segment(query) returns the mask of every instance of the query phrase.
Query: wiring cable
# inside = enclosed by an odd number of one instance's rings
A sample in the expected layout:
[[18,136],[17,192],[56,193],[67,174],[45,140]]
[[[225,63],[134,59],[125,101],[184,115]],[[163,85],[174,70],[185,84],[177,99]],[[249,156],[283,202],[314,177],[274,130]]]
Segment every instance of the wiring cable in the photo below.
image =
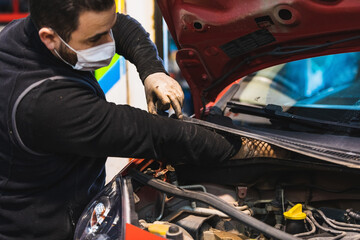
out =
[[320,210],[315,210],[325,221],[329,226],[337,230],[343,231],[360,232],[360,229],[359,228],[355,228],[345,227],[337,226],[331,222],[329,218],[326,217],[324,213]]
[[[329,239],[330,240],[335,240],[343,238],[345,235],[346,237],[346,232],[340,231],[335,230],[324,227],[319,224],[313,216],[311,210],[310,212],[309,210],[308,215],[311,220],[315,225],[318,228],[325,232],[338,235],[333,238]],[[311,240],[314,240],[321,239],[323,238],[311,238]]]
[[132,178],[136,181],[140,183],[154,188],[160,191],[180,198],[199,201],[209,205],[223,212],[231,217],[256,230],[262,233],[275,239],[288,240],[299,240],[299,238],[293,236],[285,232],[279,230],[257,219],[247,215],[239,211],[237,211],[235,207],[230,205],[225,201],[211,194],[203,192],[196,192],[183,189],[177,187],[173,185],[163,181],[159,180],[147,175],[140,172],[134,169],[132,169],[129,173]]
[[308,222],[311,227],[311,230],[307,232],[296,234],[293,236],[300,237],[310,236],[310,235],[315,233],[316,232],[316,228],[314,223],[313,223],[309,217],[306,217],[306,221]]

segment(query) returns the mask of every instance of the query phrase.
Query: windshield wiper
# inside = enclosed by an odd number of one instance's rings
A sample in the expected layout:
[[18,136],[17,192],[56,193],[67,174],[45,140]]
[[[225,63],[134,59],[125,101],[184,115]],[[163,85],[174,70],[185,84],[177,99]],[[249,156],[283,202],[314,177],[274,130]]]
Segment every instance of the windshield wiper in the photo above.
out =
[[283,110],[281,106],[272,104],[269,104],[264,107],[260,107],[248,105],[240,104],[233,102],[228,102],[227,105],[231,112],[247,114],[267,118],[271,120],[278,120],[288,122],[290,122],[307,125],[308,126],[322,128],[322,129],[339,130],[343,132],[347,132],[349,130],[353,130],[360,131],[360,126],[356,125],[330,121],[301,116],[285,112]]

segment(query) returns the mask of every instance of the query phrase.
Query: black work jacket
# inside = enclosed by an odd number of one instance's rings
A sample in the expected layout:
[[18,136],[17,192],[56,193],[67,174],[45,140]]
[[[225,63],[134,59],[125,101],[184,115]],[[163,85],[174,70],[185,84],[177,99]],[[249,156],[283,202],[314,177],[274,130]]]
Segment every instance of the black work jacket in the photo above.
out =
[[[11,22],[0,34],[0,239],[72,239],[75,224],[84,208],[93,196],[100,191],[104,184],[105,174],[104,166],[107,156],[114,156],[165,159],[176,162],[187,161],[221,161],[235,153],[234,147],[223,137],[199,127],[168,118],[162,118],[126,105],[117,105],[107,102],[103,93],[92,73],[74,70],[53,55],[41,42],[37,31],[30,18]],[[117,52],[136,65],[142,80],[152,73],[165,71],[155,47],[142,27],[134,20],[127,16],[119,14],[117,22],[113,29]]]

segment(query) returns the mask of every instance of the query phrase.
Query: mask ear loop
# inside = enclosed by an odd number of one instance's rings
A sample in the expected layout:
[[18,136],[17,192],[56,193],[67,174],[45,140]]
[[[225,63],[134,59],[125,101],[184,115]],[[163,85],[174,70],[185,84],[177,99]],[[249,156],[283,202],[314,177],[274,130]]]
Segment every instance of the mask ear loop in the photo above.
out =
[[[57,56],[65,63],[73,68],[75,68],[75,66],[71,64],[63,58],[61,56],[58,51],[54,48],[54,51]],[[76,50],[75,50],[64,41],[56,31],[51,28],[48,28],[51,30],[58,35],[58,36],[62,42],[63,43],[69,48],[76,53]]]
[[65,63],[73,68],[75,68],[75,66],[71,64],[61,57],[57,50],[54,48],[54,51],[59,58]]
[[112,29],[110,29],[110,33],[109,33],[111,37],[113,42],[115,42],[115,39],[114,38]]
[[67,42],[63,40],[58,33],[56,33],[56,31],[52,30],[55,32],[58,36],[63,43],[70,49],[77,54],[78,54],[78,51],[74,49],[67,43],[65,43]]

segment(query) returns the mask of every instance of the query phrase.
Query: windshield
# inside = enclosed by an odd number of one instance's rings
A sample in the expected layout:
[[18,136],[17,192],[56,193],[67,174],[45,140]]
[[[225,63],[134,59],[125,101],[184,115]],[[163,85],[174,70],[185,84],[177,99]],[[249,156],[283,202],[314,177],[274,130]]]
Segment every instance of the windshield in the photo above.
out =
[[[239,89],[233,96],[231,101],[237,104],[253,106],[261,108],[272,104],[281,106],[283,111],[294,115],[314,119],[312,120],[330,121],[340,125],[345,123],[350,125],[359,126],[360,118],[360,86],[359,67],[360,53],[354,52],[312,58],[291,62],[279,65],[262,70],[248,76],[241,81]],[[322,132],[350,132],[345,129],[338,130],[331,129],[307,128],[303,130],[301,124],[284,124],[284,119],[280,123],[273,119],[259,116],[255,117],[250,114],[232,113],[231,109],[227,109],[226,114],[232,118],[236,124],[250,126],[264,126],[280,129],[284,129],[297,131]]]

